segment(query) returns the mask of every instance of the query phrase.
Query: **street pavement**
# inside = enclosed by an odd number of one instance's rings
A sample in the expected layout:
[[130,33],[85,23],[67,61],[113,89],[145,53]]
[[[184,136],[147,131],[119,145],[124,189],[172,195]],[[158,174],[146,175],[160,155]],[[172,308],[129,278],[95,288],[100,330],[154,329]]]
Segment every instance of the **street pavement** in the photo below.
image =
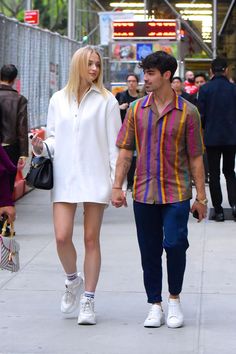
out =
[[[129,208],[116,209],[112,207],[106,209],[101,233],[102,267],[96,294],[97,326],[77,326],[77,313],[66,317],[60,313],[60,301],[64,288],[64,275],[57,256],[53,232],[50,192],[35,190],[26,195],[17,202],[16,238],[20,243],[21,270],[16,274],[0,270],[0,354],[137,354],[236,354],[236,221],[217,222],[207,220],[199,224],[190,215],[189,228],[189,237],[190,247],[187,253],[187,267],[181,301],[185,316],[185,326],[178,329],[170,329],[165,325],[160,328],[143,328],[143,322],[149,309],[144,291],[140,261],[133,215],[131,195],[128,195]],[[82,271],[83,257],[82,210],[78,209],[74,233],[74,238],[78,253],[78,270]],[[163,255],[164,272],[163,277],[163,307],[167,314],[167,294],[165,263],[165,255]],[[228,207],[224,184],[224,206]]]

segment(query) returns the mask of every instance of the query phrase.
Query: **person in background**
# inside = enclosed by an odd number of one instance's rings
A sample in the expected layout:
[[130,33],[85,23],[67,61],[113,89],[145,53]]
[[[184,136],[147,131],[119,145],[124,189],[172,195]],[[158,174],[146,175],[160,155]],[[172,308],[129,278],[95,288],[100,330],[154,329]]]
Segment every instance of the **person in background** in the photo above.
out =
[[16,166],[11,162],[8,156],[2,146],[0,144],[0,234],[3,224],[3,216],[7,216],[9,224],[15,220],[15,210],[14,203],[12,199],[12,194],[10,186],[10,176],[15,174],[16,170]]
[[[96,319],[94,305],[94,297],[100,271],[101,262],[100,243],[99,239],[104,210],[110,203],[112,186],[114,179],[115,167],[118,151],[115,143],[121,124],[119,105],[113,94],[105,89],[103,83],[103,60],[97,47],[87,46],[77,50],[72,57],[68,82],[65,88],[55,93],[50,100],[47,123],[47,137],[46,142],[53,156],[54,178],[54,187],[52,191],[53,215],[55,234],[58,254],[66,275],[65,286],[65,292],[61,301],[61,311],[66,314],[75,311],[80,306],[78,321],[80,325],[86,324],[91,325],[96,324]],[[84,279],[77,271],[77,253],[72,239],[75,214],[77,205],[82,205],[84,212],[84,239],[85,247],[84,270]],[[36,135],[32,139],[33,151],[38,155],[46,155],[45,143]]]
[[[24,166],[26,158],[28,155],[28,131],[27,108],[27,99],[16,91],[13,87],[18,73],[17,68],[12,64],[2,66],[0,73],[0,142],[13,164],[17,166],[18,163]],[[10,178],[10,188],[13,193],[16,174],[16,171]]]
[[[132,102],[140,97],[140,94],[138,88],[138,78],[136,74],[131,73],[129,74],[128,74],[126,79],[127,85],[127,90],[123,91],[116,94],[116,99],[118,100],[120,109],[121,117],[122,122],[123,122],[128,108],[131,102]],[[128,175],[127,174],[128,189],[132,190],[134,178],[134,174],[136,166],[136,152],[134,152],[134,154]]]
[[235,166],[236,144],[236,85],[229,82],[227,77],[228,71],[227,59],[218,57],[211,62],[211,71],[212,79],[200,88],[198,100],[198,108],[201,115],[204,132],[204,141],[207,153],[209,168],[209,185],[212,203],[214,208],[214,219],[218,222],[223,222],[225,218],[222,204],[223,200],[220,179],[220,175],[221,157],[223,157],[223,171],[226,181],[228,200],[232,210],[232,215],[236,220],[236,185]]
[[199,89],[195,86],[194,81],[194,73],[191,71],[187,71],[185,74],[184,88],[185,92],[186,92],[191,95],[196,94],[196,93],[198,90]]
[[160,327],[165,321],[162,305],[162,255],[164,247],[167,257],[167,266],[169,293],[168,305],[167,326],[171,328],[177,328],[183,326],[184,318],[180,303],[180,299],[186,263],[186,251],[189,247],[187,226],[192,195],[192,188],[191,181],[193,176],[197,193],[196,198],[190,211],[198,215],[198,222],[206,217],[206,207],[207,203],[204,180],[204,169],[202,157],[204,150],[201,131],[201,123],[199,115],[195,106],[176,94],[171,86],[172,78],[177,68],[177,62],[175,58],[163,51],[158,51],[149,55],[143,59],[140,65],[144,72],[144,80],[148,95],[131,103],[117,139],[117,145],[120,149],[119,156],[117,160],[115,178],[112,193],[112,203],[116,208],[126,204],[126,197],[122,190],[122,186],[132,160],[133,150],[137,148],[137,165],[133,189],[133,206],[143,270],[144,283],[147,295],[147,300],[151,305],[150,311],[144,323],[144,327]]
[[137,75],[132,73],[131,73],[127,75],[126,80],[127,86],[127,90],[120,92],[118,92],[115,96],[119,103],[119,106],[121,114],[121,117],[122,123],[124,119],[128,108],[130,103],[139,98],[139,94],[138,85],[139,81]]
[[174,90],[176,93],[178,95],[190,102],[193,103],[193,96],[189,94],[183,90],[183,83],[181,78],[177,76],[174,76],[172,80],[172,81],[171,85]]
[[[204,85],[207,81],[206,75],[203,73],[198,73],[200,74],[196,74],[194,80],[195,85],[198,89],[197,93],[194,95],[193,96],[193,102],[198,108],[198,99],[200,87]],[[209,169],[207,155],[206,149],[205,152],[203,156],[204,165],[205,173],[205,183],[208,184],[209,182]]]

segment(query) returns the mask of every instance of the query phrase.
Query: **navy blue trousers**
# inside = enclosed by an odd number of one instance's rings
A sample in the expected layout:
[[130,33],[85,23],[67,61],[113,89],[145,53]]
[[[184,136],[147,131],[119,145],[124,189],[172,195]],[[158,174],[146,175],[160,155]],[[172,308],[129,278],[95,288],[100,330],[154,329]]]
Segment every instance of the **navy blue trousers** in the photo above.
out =
[[163,248],[166,252],[167,260],[168,288],[171,295],[176,295],[180,294],[182,287],[186,263],[186,251],[189,246],[187,237],[188,233],[187,225],[189,216],[190,206],[190,200],[169,204],[147,204],[134,201],[133,205],[139,246],[141,255],[141,259],[143,271],[144,283],[149,303],[162,302],[162,260]]

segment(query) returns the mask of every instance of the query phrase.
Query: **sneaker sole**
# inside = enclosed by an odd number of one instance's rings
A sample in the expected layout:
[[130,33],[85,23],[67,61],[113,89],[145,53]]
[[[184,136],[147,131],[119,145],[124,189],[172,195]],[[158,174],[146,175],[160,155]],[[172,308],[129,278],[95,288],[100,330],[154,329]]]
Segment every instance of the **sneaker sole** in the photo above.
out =
[[160,325],[145,325],[145,324],[144,322],[144,327],[147,328],[158,328],[165,324],[165,321],[166,320],[162,319]]
[[94,320],[82,319],[84,320],[78,319],[78,325],[95,325],[96,324],[96,320]]

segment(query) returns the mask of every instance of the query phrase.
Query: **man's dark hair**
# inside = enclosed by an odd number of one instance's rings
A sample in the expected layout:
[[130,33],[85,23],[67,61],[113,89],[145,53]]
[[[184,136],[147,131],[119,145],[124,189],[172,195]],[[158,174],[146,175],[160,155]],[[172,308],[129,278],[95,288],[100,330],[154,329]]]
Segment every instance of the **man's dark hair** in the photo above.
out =
[[0,71],[0,78],[2,81],[11,82],[17,77],[18,72],[16,66],[12,64],[8,64],[3,66]]
[[177,67],[177,62],[175,58],[164,51],[157,51],[151,54],[150,54],[141,61],[139,65],[143,70],[154,69],[158,69],[162,75],[167,71],[171,72],[170,82],[171,81],[173,76],[176,71]]
[[194,80],[199,77],[203,77],[206,82],[207,80],[207,78],[205,74],[203,73],[198,73],[194,76]]
[[180,78],[182,77],[176,76],[174,76],[171,81],[172,82],[175,80],[179,80],[182,84],[183,80]]
[[225,72],[226,69],[228,65],[227,66],[227,62],[226,59],[218,57],[212,61],[211,66],[211,67],[213,74],[221,73]]
[[126,82],[130,76],[136,77],[135,78],[137,82],[138,83],[139,83],[139,79],[137,75],[133,73],[129,73],[126,77]]

